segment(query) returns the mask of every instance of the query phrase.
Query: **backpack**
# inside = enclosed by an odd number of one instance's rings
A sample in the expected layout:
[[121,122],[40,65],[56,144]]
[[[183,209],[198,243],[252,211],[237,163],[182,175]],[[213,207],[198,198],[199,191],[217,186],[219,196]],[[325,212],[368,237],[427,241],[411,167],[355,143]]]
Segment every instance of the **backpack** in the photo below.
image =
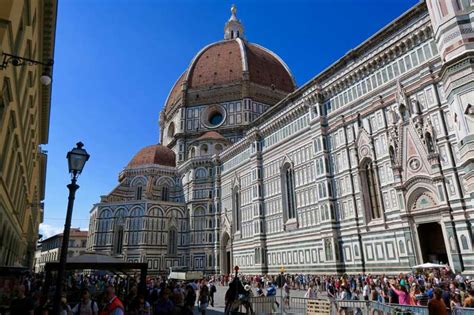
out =
[[[94,309],[94,304],[97,308],[98,310],[98,306],[96,302],[96,301],[91,299],[91,309],[93,313]],[[80,315],[81,311],[82,302],[80,302],[79,305],[78,310],[76,314]]]
[[344,300],[352,300],[352,296],[351,292],[346,291],[345,297]]
[[150,301],[154,304],[158,301],[158,289],[156,288],[154,288],[151,293],[150,297]]

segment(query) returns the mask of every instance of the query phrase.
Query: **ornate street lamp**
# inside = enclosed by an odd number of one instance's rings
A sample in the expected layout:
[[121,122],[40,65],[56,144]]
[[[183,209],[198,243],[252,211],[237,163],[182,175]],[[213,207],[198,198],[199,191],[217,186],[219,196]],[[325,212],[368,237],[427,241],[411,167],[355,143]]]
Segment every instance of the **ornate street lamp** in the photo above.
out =
[[90,156],[83,148],[83,142],[78,142],[76,147],[67,153],[69,172],[71,175],[71,183],[67,186],[69,190],[68,204],[66,218],[63,235],[57,279],[56,289],[53,307],[53,314],[55,315],[59,314],[59,308],[62,295],[63,281],[67,259],[68,246],[69,242],[70,230],[72,214],[75,196],[75,193],[79,187],[76,183],[78,177],[81,173],[86,163]]
[[51,59],[45,62],[43,62],[10,54],[2,52],[3,59],[0,66],[0,70],[4,70],[7,68],[8,64],[12,64],[13,66],[34,65],[39,64],[45,66],[44,70],[40,78],[40,82],[44,85],[49,85],[52,79],[50,73],[50,68],[53,64],[55,62]]

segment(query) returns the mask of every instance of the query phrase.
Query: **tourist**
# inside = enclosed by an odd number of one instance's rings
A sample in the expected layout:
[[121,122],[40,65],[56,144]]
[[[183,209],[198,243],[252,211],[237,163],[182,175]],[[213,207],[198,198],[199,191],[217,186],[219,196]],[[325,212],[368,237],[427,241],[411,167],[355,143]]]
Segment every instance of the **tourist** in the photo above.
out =
[[305,294],[305,298],[314,299],[318,298],[317,297],[317,290],[316,290],[313,282],[310,282],[309,287],[306,292]]
[[[268,297],[276,297],[276,288],[274,284],[272,282],[268,282],[267,284],[268,286],[266,290],[267,292],[266,296]],[[275,299],[275,303],[278,308],[280,306],[278,302],[277,303],[276,298]]]
[[194,289],[189,283],[186,287],[184,303],[185,309],[190,312],[191,312],[191,315],[194,311],[194,306],[196,302],[196,294]]
[[421,286],[420,289],[420,293],[419,293],[415,296],[415,300],[419,306],[426,306],[428,305],[429,297],[427,293],[426,292],[425,287]]
[[[72,315],[72,311],[70,306],[68,305],[67,300],[65,296],[63,296],[60,301],[59,310],[59,315]],[[13,312],[12,314],[14,314]]]
[[458,308],[462,307],[460,295],[459,291],[456,293],[451,293],[450,298],[450,306],[449,306],[453,313],[454,311],[455,313],[456,308]]
[[[290,300],[290,286],[287,281],[286,281],[283,287],[284,295],[284,304],[287,306],[289,306]],[[310,285],[311,287],[311,282]]]
[[368,301],[369,300],[370,290],[370,286],[368,281],[366,282],[365,282],[362,293],[363,293],[364,300]]
[[408,294],[405,286],[400,283],[398,286],[399,286],[399,289],[396,289],[391,283],[390,286],[391,288],[398,297],[399,303],[401,305],[410,305],[409,300],[409,294]]
[[463,303],[463,307],[474,307],[474,289],[470,289],[469,291],[468,289],[467,298],[466,296]]
[[106,300],[107,302],[102,309],[100,313],[100,315],[124,315],[124,308],[123,304],[120,300],[115,294],[115,290],[114,285],[110,284],[106,286],[105,293]]
[[434,290],[434,298],[431,299],[428,304],[428,309],[429,315],[448,315],[447,309],[445,304],[442,298],[442,291],[439,287]]
[[153,314],[160,315],[171,315],[173,310],[174,306],[171,300],[170,299],[171,290],[167,288],[165,288],[161,290],[160,291],[157,303],[156,302],[155,313]]
[[212,307],[214,307],[214,296],[217,290],[216,291],[216,287],[214,283],[214,280],[211,280],[209,283],[209,296],[210,300],[209,302]]
[[259,281],[257,284],[256,292],[256,296],[258,297],[262,297],[265,296],[265,295],[262,289],[262,285]]
[[207,285],[203,284],[199,290],[198,305],[199,312],[203,315],[205,315],[208,307],[209,301],[209,289]]
[[143,294],[139,294],[132,303],[131,303],[129,312],[127,312],[127,314],[134,315],[151,315],[151,306],[149,302],[145,300],[145,298]]
[[99,310],[97,303],[97,302],[91,299],[90,296],[89,290],[86,288],[81,290],[81,300],[72,310],[73,314],[76,315],[97,315]]
[[23,285],[19,285],[14,289],[13,294],[14,292],[14,297],[11,301],[10,306],[10,313],[13,315],[13,314],[24,315],[33,315],[34,313],[34,307],[33,302],[30,298],[25,295],[25,286]]

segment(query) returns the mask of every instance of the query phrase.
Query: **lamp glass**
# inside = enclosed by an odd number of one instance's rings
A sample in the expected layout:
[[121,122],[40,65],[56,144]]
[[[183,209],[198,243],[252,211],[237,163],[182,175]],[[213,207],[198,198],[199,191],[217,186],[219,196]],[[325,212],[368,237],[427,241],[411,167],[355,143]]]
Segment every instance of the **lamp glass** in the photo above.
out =
[[86,162],[89,158],[89,154],[81,147],[78,146],[70,151],[67,155],[69,170],[70,173],[80,174],[82,171]]
[[40,82],[44,85],[50,85],[51,81],[52,80],[50,76],[46,74],[42,74],[40,78]]

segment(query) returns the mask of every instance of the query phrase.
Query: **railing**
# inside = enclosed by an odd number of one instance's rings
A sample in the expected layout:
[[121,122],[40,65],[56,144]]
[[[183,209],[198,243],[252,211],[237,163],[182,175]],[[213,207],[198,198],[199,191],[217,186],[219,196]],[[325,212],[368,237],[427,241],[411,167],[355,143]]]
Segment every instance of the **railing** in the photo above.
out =
[[[250,300],[249,300],[252,306],[253,314],[258,315],[264,315],[271,314],[277,311],[276,300],[275,296],[270,297],[266,297],[262,296],[263,297],[251,297]],[[240,311],[242,312],[242,307],[240,307]],[[250,311],[246,313],[250,314]]]
[[283,306],[283,310],[287,313],[296,314],[304,314],[306,311],[308,298],[292,297],[291,297],[289,301],[289,304]]
[[428,315],[428,308],[425,306],[400,305],[398,304],[386,304],[378,302],[372,301],[368,301],[369,308],[369,312],[372,314],[409,314]]
[[[348,300],[337,300],[319,299],[311,300],[307,298],[291,297],[288,305],[283,305],[283,312],[287,314],[304,314],[308,315],[317,314],[340,315],[393,315],[395,314],[400,315],[404,314],[419,315],[428,315],[428,308],[425,306],[401,305],[397,304],[386,304],[374,301]],[[458,307],[450,311],[450,315],[474,315],[474,308],[466,308]],[[314,303],[314,302],[323,301],[330,302],[331,306],[329,311],[323,304]],[[315,310],[315,304],[316,308],[317,312]]]

